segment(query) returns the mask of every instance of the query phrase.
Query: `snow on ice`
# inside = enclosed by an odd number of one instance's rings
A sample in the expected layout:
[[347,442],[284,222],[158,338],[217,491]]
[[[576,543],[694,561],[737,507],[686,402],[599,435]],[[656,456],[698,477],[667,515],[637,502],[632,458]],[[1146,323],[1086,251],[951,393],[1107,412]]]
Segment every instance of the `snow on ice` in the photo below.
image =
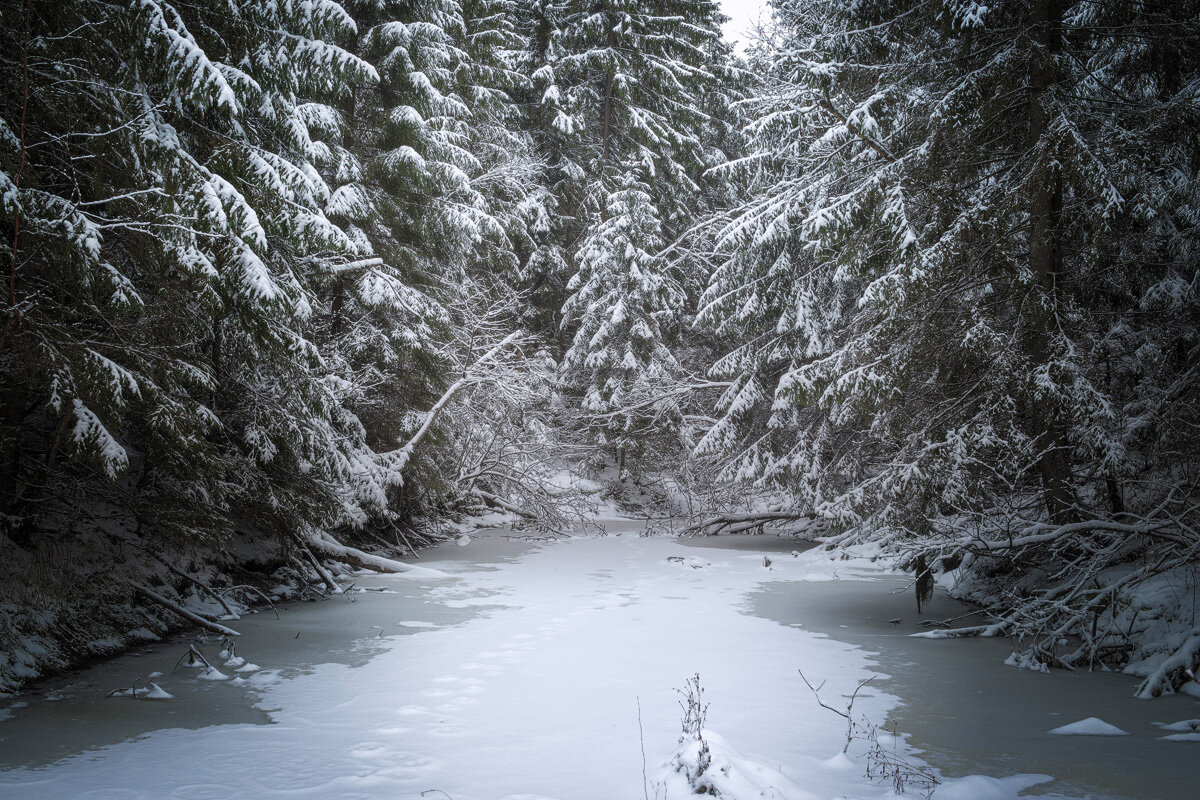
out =
[[[243,683],[272,723],[166,729],[59,761],[48,767],[0,772],[0,794],[8,800],[73,800],[84,794],[162,800],[197,796],[267,800],[302,797],[399,800],[437,789],[455,800],[635,800],[646,796],[669,800],[695,797],[685,776],[696,742],[681,736],[678,686],[698,672],[709,708],[703,737],[709,749],[711,786],[728,800],[895,797],[891,783],[864,778],[865,746],[856,741],[844,755],[845,720],[817,706],[796,670],[823,681],[822,698],[836,705],[870,675],[865,652],[849,643],[745,613],[741,600],[767,581],[804,580],[819,569],[820,553],[776,559],[773,570],[762,570],[762,557],[713,548],[701,570],[670,562],[680,544],[627,531],[620,535],[531,544],[500,571],[466,560],[439,563],[448,577],[427,581],[421,595],[428,603],[477,612],[462,624],[442,627],[418,618],[400,623],[420,634],[370,639],[378,650],[363,664],[326,663],[295,670],[260,670]],[[1045,777],[1028,775],[1002,778],[973,777],[942,781],[933,800],[1013,798]],[[859,694],[854,712],[881,723],[897,700],[874,686]],[[211,668],[178,673],[185,679],[226,676]],[[878,570],[867,562],[839,561],[840,570]],[[416,589],[402,577],[381,578],[407,593]],[[886,746],[914,758],[902,736]],[[450,553],[475,555],[487,535],[477,535],[475,547]]]
[[1119,736],[1129,735],[1127,732],[1096,717],[1095,716],[1053,729],[1049,733],[1059,735]]

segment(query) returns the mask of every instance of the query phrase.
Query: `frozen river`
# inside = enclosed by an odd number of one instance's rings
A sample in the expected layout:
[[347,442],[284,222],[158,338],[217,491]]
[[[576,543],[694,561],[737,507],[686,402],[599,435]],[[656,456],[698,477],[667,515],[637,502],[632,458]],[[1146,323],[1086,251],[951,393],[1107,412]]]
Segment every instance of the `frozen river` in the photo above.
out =
[[[236,681],[200,681],[195,670],[172,671],[188,640],[167,641],[36,688],[0,705],[0,798],[71,798],[254,798],[518,800],[628,800],[682,797],[669,762],[679,745],[680,697],[674,690],[697,672],[705,691],[713,748],[738,799],[891,798],[892,785],[868,779],[862,741],[843,758],[844,720],[818,706],[796,671],[824,684],[820,696],[836,708],[860,681],[877,674],[854,705],[855,716],[901,732],[893,752],[932,765],[944,779],[934,799],[983,800],[1029,794],[1162,800],[1200,796],[1200,744],[1163,741],[1155,723],[1200,717],[1200,704],[1188,697],[1133,701],[1133,679],[1120,675],[1036,674],[1002,666],[1007,644],[997,641],[934,641],[904,636],[919,629],[906,582],[861,562],[832,562],[773,536],[680,541],[639,537],[633,524],[614,523],[606,536],[536,543],[481,531],[466,548],[449,544],[421,553],[445,578],[361,575],[352,594],[240,619],[238,653],[261,668]],[[1095,715],[1124,730],[1128,737],[1050,736],[1053,727]],[[103,696],[153,674],[174,699],[157,702]],[[953,601],[939,597],[932,615],[959,613]],[[213,659],[219,646],[212,640],[200,648]]]

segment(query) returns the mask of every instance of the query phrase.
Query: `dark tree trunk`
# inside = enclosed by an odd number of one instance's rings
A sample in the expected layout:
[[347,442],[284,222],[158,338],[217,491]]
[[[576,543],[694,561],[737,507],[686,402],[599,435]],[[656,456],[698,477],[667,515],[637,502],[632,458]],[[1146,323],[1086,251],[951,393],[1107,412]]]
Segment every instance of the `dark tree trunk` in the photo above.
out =
[[3,420],[0,424],[0,447],[4,448],[0,456],[0,513],[7,515],[14,513],[20,501],[20,466],[23,454],[22,441],[26,404],[26,390],[24,384],[15,379],[3,390]]
[[[604,99],[602,113],[602,166],[608,166],[610,151],[611,128],[614,82],[614,71],[611,66],[606,72],[604,87]],[[616,38],[614,32],[610,26],[607,42],[611,51],[616,45]]]
[[331,304],[331,335],[336,336],[340,334],[343,321],[343,310],[345,303],[345,298],[346,290],[344,277],[339,275],[334,282]]
[[[1062,270],[1062,251],[1059,226],[1062,209],[1062,176],[1059,168],[1055,166],[1046,172],[1045,179],[1033,190],[1030,199],[1029,263],[1042,295],[1033,318],[1033,329],[1029,343],[1029,354],[1035,365],[1045,365],[1051,360],[1050,333],[1054,326],[1055,299]],[[1030,157],[1034,157],[1050,128],[1049,95],[1057,80],[1056,57],[1062,12],[1059,0],[1035,0],[1032,9],[1033,40],[1036,48],[1031,62],[1028,113],[1028,144]],[[1038,469],[1045,506],[1051,521],[1062,524],[1072,519],[1075,498],[1071,482],[1071,468],[1069,446],[1063,424],[1050,401],[1034,399],[1030,425],[1043,455],[1039,456]]]

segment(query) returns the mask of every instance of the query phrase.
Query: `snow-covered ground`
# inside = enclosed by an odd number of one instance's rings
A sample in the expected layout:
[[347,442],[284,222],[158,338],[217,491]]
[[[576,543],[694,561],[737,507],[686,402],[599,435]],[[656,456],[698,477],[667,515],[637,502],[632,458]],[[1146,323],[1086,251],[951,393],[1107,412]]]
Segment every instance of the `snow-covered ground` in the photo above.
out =
[[[692,794],[679,768],[695,764],[695,743],[680,743],[680,686],[697,673],[705,693],[711,783],[733,800],[894,797],[892,784],[865,778],[865,744],[857,741],[844,756],[845,720],[818,706],[796,670],[822,685],[821,698],[836,708],[872,672],[866,651],[833,638],[746,613],[745,598],[767,582],[826,580],[875,569],[863,562],[823,562],[818,554],[789,555],[684,546],[669,539],[641,538],[627,525],[621,534],[511,548],[500,533],[476,534],[467,547],[443,546],[436,567],[452,577],[438,580],[372,576],[362,581],[398,593],[369,595],[374,620],[396,601],[392,632],[362,638],[363,657],[281,670],[257,651],[254,633],[243,635],[238,651],[265,668],[241,686],[205,686],[202,692],[253,692],[271,724],[245,723],[164,729],[37,767],[0,772],[0,796],[12,800],[257,798],[519,800],[679,800]],[[934,800],[1009,798],[1042,780],[1036,776],[975,776],[942,782]],[[854,704],[855,716],[881,723],[898,700],[869,684]],[[154,677],[164,690],[186,700],[195,670]],[[898,756],[912,756],[903,740],[883,742]],[[143,704],[154,713],[166,713],[178,700]],[[3,726],[22,725],[20,713]]]

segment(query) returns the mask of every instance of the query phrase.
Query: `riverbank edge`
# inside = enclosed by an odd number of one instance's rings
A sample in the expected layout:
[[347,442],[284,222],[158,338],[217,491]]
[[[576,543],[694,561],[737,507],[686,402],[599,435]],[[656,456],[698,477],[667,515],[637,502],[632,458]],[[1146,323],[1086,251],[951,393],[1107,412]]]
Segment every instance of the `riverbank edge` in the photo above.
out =
[[[236,630],[237,616],[280,603],[331,596],[335,586],[356,573],[354,568],[336,559],[311,559],[311,554],[275,537],[250,534],[239,537],[237,541],[185,549],[160,546],[153,551],[128,545],[114,546],[112,540],[96,535],[50,543],[30,553],[0,535],[0,700],[13,698],[30,684],[79,670],[189,629],[203,629],[198,622],[168,608],[170,603],[212,625],[211,632],[222,626]],[[377,542],[361,552],[390,562],[412,557],[414,550],[385,550]],[[149,598],[157,594],[167,605]]]

